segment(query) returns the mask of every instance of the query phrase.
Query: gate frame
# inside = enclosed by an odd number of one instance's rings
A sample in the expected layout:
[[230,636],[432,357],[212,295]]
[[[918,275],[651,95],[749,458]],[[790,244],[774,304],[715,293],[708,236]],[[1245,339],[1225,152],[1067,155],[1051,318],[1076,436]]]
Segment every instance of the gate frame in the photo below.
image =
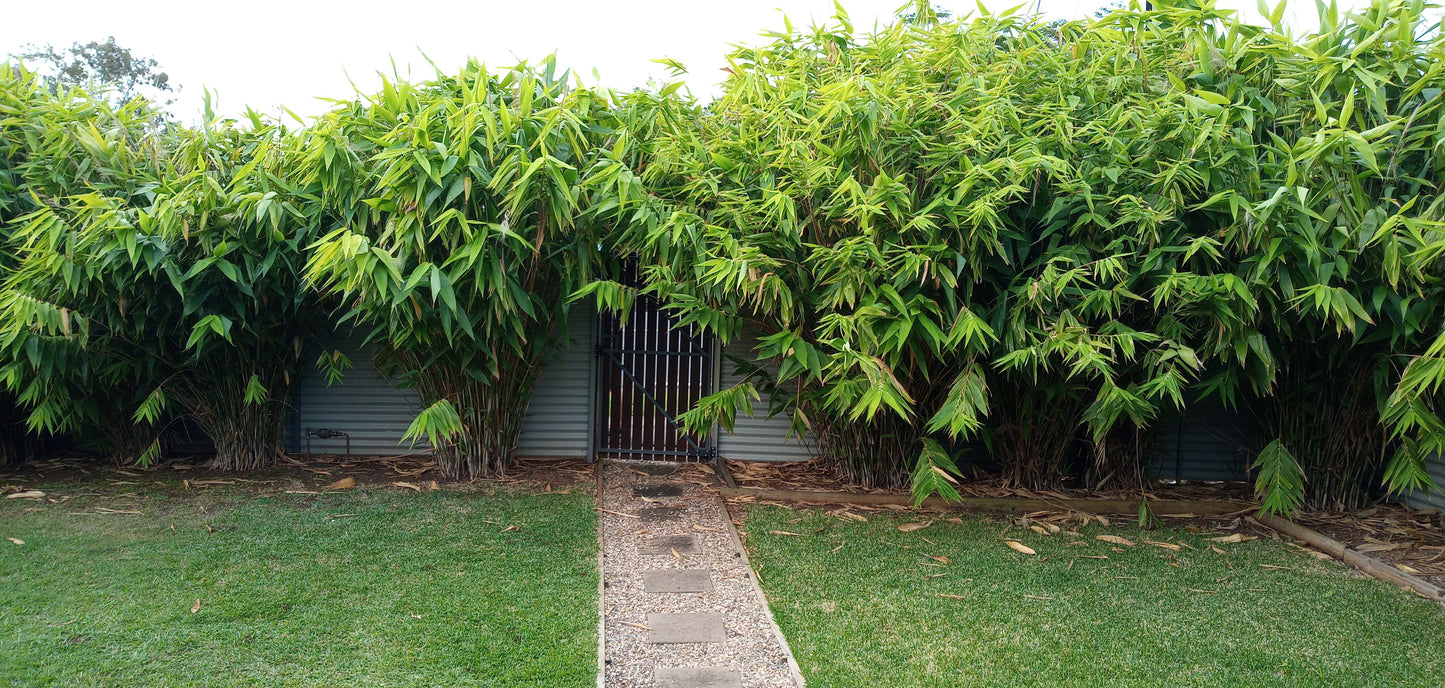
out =
[[[603,392],[601,382],[604,333],[603,328],[604,311],[594,307],[591,323],[590,347],[594,354],[589,357],[588,445],[587,460],[591,464],[599,461],[599,454],[608,451],[601,448],[601,406],[597,397]],[[639,454],[639,458],[613,459],[635,461],[652,461],[670,463],[702,463],[716,465],[720,458],[717,447],[720,425],[714,421],[701,443],[702,453],[677,454],[656,458],[648,458],[646,454]],[[721,382],[723,344],[715,335],[705,334],[708,347],[709,369],[709,394],[717,392]],[[681,459],[672,458],[679,455]]]

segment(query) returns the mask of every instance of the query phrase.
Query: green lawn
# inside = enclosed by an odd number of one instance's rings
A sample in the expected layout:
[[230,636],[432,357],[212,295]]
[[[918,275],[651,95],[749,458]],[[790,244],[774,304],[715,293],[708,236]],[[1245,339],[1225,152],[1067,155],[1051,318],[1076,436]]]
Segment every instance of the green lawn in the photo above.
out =
[[[0,499],[0,687],[21,688],[36,686],[388,686],[589,686],[596,680],[596,520],[590,495],[425,493],[359,489],[335,493],[254,498],[246,494],[143,492],[131,499],[75,496],[61,504],[40,505],[28,499]],[[53,496],[89,493],[97,484],[41,487]],[[97,506],[143,515],[97,513]],[[132,488],[97,483],[113,493]]]
[[[1440,606],[1267,539],[1218,546],[1229,554],[1214,553],[1202,535],[1168,528],[1149,531],[1093,525],[1082,529],[1083,536],[1041,535],[1014,525],[1006,535],[1038,551],[1030,557],[1004,545],[1006,521],[966,515],[961,525],[940,520],[926,529],[905,533],[896,528],[908,519],[869,514],[868,523],[854,523],[816,511],[752,506],[746,521],[750,552],[776,616],[812,688],[939,686],[1063,687],[1258,686],[1440,686],[1445,679],[1445,613]],[[1140,546],[1116,551],[1094,535],[1122,535]],[[1189,545],[1177,553],[1141,542],[1145,539]]]

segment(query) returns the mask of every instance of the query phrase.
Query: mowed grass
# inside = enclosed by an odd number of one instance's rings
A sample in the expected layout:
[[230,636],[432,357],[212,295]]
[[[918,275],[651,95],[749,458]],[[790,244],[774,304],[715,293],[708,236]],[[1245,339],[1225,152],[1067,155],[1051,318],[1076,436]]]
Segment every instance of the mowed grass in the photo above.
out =
[[[1445,613],[1440,606],[1266,538],[1232,545],[1214,543],[1184,529],[1082,528],[1083,537],[1038,534],[1014,525],[1006,535],[1038,551],[1032,557],[1004,545],[1006,520],[969,515],[960,525],[940,520],[924,529],[904,534],[897,525],[915,519],[871,514],[867,523],[848,522],[817,510],[802,511],[752,506],[746,520],[750,553],[774,612],[812,688],[939,686],[1079,687],[1445,686]],[[1120,535],[1140,546],[1115,548],[1094,538],[1100,534]],[[1178,553],[1142,543],[1144,539],[1188,545]]]
[[[596,520],[590,495],[424,493],[358,489],[334,493],[253,498],[245,494],[143,493],[128,499],[76,496],[59,505],[0,499],[0,687],[17,688],[40,686],[333,686],[366,687],[503,686],[582,687],[596,680]],[[51,495],[88,493],[87,485],[44,487]],[[140,511],[141,515],[99,513],[96,507]]]

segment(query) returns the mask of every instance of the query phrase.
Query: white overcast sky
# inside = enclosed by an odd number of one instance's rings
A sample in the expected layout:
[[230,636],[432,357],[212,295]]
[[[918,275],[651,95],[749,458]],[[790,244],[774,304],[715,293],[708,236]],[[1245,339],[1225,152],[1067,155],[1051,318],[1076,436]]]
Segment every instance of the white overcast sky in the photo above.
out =
[[[781,30],[785,13],[797,27],[828,19],[834,11],[832,0],[473,0],[411,0],[324,2],[317,0],[253,0],[243,3],[208,0],[151,0],[138,4],[111,0],[10,1],[0,14],[0,55],[17,52],[28,43],[62,46],[112,37],[139,55],[154,57],[182,90],[172,110],[185,121],[197,119],[204,87],[219,93],[218,111],[235,114],[247,106],[278,114],[280,104],[308,117],[329,108],[316,97],[346,98],[354,93],[352,82],[369,94],[379,85],[378,71],[391,73],[393,59],[400,73],[424,80],[434,73],[422,53],[450,72],[472,55],[494,67],[557,53],[561,64],[582,74],[589,83],[596,68],[606,86],[626,88],[667,77],[667,69],[650,61],[655,58],[674,58],[689,67],[688,86],[700,97],[714,93],[729,45],[763,43],[762,30]],[[844,4],[858,30],[865,30],[892,17],[904,0],[846,0]],[[1087,15],[1109,0],[1036,0],[1040,13],[1063,19]],[[1296,0],[1289,14],[1293,27],[1313,28],[1313,1]],[[1219,6],[1239,9],[1257,21],[1256,0],[1220,0]],[[974,1],[935,0],[934,4],[961,13],[976,11]],[[1024,0],[985,0],[985,5],[998,11]]]

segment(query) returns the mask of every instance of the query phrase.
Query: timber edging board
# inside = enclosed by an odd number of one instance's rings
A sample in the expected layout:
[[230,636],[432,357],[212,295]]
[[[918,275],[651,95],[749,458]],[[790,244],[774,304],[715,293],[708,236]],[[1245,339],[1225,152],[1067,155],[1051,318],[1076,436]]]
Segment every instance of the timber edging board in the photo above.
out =
[[1298,523],[1276,516],[1261,513],[1255,517],[1258,522],[1281,533],[1301,541],[1371,576],[1414,591],[1424,597],[1445,603],[1445,591],[1425,580],[1400,570],[1360,552],[1348,548],[1345,544]]
[[[960,501],[947,501],[931,496],[922,506],[932,508],[952,508],[1009,511],[1052,511],[1067,510],[1091,514],[1138,515],[1140,500],[1039,499],[1035,498],[964,498]],[[762,500],[827,504],[880,505],[898,505],[913,506],[912,496],[900,494],[765,490],[748,488],[724,488],[717,491],[723,497],[752,497]],[[1255,506],[1248,503],[1218,500],[1146,500],[1151,513],[1163,515],[1195,514],[1202,515],[1242,514],[1254,510]]]

